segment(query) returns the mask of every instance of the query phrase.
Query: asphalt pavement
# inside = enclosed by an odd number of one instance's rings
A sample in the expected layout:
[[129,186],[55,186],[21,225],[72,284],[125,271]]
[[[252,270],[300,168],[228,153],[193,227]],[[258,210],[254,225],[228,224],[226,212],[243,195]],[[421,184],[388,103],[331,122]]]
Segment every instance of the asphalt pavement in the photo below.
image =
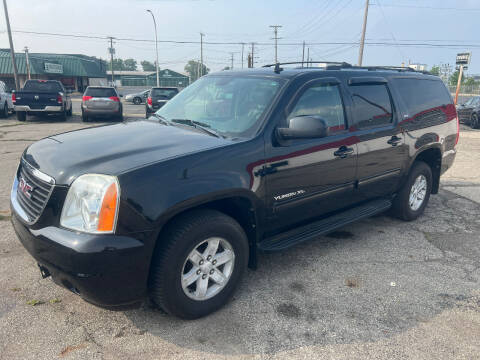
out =
[[[29,144],[48,135],[90,126],[104,125],[105,121],[83,124],[79,116],[79,102],[74,100],[74,117],[63,123],[33,118],[22,124],[12,117],[0,121],[0,359],[350,359],[480,359],[480,131],[463,126],[455,164],[442,179],[440,193],[432,197],[424,216],[413,222],[404,222],[382,215],[349,225],[333,233],[284,252],[260,256],[258,271],[249,270],[231,302],[221,310],[205,318],[193,321],[184,321],[168,316],[147,301],[140,309],[115,312],[97,308],[47,279],[42,279],[34,261],[19,243],[10,224],[9,195],[12,179],[22,152]],[[123,110],[128,120],[143,117],[144,106],[126,105]]]

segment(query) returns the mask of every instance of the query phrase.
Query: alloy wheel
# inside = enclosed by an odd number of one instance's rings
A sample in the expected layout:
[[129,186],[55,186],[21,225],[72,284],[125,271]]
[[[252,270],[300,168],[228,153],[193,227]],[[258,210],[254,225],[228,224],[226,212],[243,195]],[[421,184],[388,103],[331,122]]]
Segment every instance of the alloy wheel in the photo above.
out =
[[412,185],[409,197],[409,205],[411,210],[416,211],[421,207],[423,203],[426,196],[427,190],[427,181],[426,177],[421,173],[416,179],[413,185]]
[[218,294],[227,284],[233,272],[235,256],[232,246],[227,240],[219,237],[213,237],[200,242],[189,254],[182,267],[181,280],[182,288],[184,292],[189,298],[199,301],[203,301],[211,298]]

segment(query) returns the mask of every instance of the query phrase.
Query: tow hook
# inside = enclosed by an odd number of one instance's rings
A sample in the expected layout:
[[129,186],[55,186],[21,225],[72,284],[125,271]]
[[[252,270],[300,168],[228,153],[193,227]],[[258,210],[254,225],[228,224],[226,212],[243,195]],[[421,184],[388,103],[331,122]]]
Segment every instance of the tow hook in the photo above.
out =
[[48,269],[45,267],[37,263],[38,266],[40,270],[42,278],[46,278],[50,276],[51,276],[51,275]]

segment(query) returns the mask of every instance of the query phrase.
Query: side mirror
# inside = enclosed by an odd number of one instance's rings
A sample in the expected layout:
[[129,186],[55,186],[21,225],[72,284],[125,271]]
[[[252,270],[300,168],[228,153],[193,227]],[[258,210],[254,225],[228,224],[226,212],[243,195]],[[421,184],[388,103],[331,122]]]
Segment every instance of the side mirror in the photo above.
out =
[[123,94],[120,94],[119,97],[122,98],[123,96]]
[[328,134],[328,128],[326,122],[322,119],[318,117],[314,116],[298,116],[290,119],[288,128],[277,128],[277,136],[284,140],[300,139],[319,138],[326,137]]

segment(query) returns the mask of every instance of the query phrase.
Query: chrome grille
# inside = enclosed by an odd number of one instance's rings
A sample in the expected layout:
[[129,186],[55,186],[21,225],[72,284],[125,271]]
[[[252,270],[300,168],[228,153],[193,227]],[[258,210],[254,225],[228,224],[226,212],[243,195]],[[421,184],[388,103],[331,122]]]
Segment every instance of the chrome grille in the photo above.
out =
[[26,192],[21,190],[21,186],[18,186],[17,191],[17,201],[28,217],[28,220],[32,223],[38,220],[44,209],[50,196],[51,192],[53,189],[53,184],[47,182],[40,179],[35,174],[36,170],[31,167],[22,160],[17,176],[20,184],[22,180],[27,184],[32,187],[31,191],[28,191],[29,197]]

